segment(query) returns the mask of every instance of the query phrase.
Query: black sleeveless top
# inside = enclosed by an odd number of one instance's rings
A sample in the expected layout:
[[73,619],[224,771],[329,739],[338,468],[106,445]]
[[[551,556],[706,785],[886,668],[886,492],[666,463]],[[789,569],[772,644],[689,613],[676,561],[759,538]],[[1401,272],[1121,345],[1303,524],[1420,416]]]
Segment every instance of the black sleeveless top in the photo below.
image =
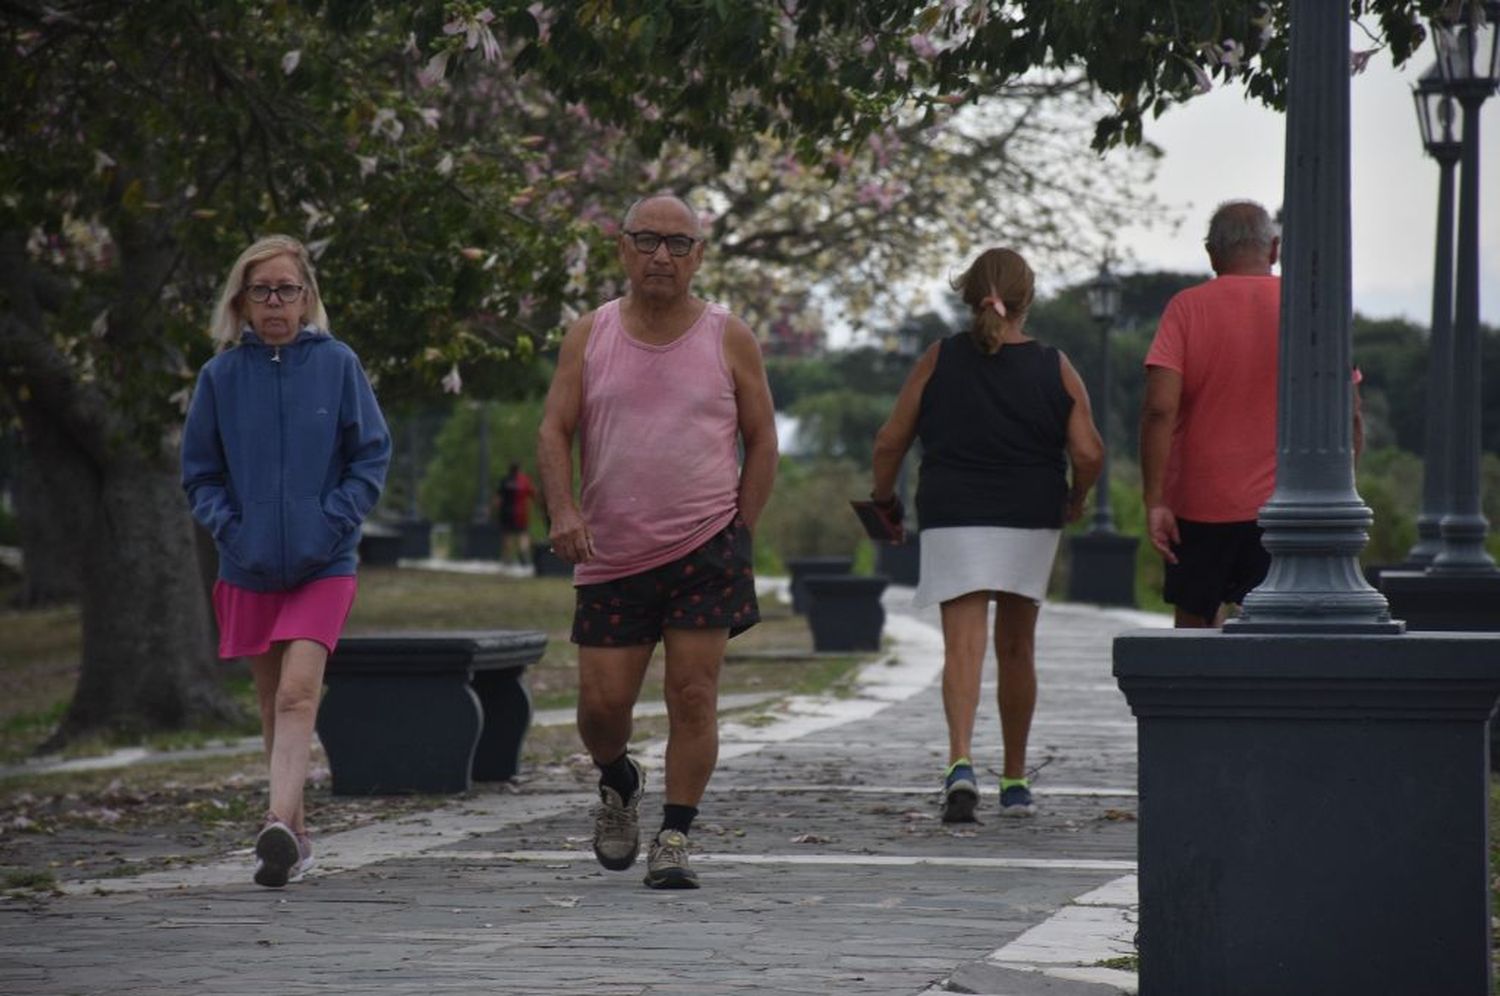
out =
[[1027,528],[1060,528],[1067,491],[1066,429],[1074,401],[1063,386],[1059,350],[1034,341],[1005,345],[994,354],[983,354],[967,332],[950,336],[941,342],[935,368],[922,394],[917,429],[923,448],[916,504],[921,529],[961,526],[1003,526]]

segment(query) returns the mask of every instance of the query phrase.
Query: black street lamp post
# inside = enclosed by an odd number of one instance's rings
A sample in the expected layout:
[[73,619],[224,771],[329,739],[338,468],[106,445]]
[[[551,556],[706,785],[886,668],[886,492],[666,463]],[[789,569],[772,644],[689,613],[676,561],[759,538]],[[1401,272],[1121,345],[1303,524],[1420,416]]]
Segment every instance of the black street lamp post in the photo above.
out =
[[[1381,584],[1394,612],[1414,630],[1500,631],[1500,571],[1484,546],[1489,526],[1482,512],[1480,489],[1481,372],[1479,318],[1479,123],[1481,107],[1500,82],[1500,0],[1471,1],[1461,6],[1457,20],[1432,25],[1438,56],[1435,72],[1424,74],[1416,96],[1424,143],[1443,167],[1440,201],[1452,205],[1452,158],[1459,158],[1456,269],[1452,283],[1451,327],[1448,323],[1450,283],[1444,262],[1446,213],[1439,221],[1438,259],[1435,268],[1432,362],[1428,385],[1428,429],[1423,514],[1430,535],[1433,515],[1437,515],[1437,541],[1430,560],[1411,569],[1382,572]],[[1454,142],[1454,104],[1462,108],[1461,140]],[[1429,505],[1428,487],[1435,489],[1436,499]],[[1491,761],[1500,766],[1499,748]],[[1491,732],[1500,736],[1500,723]]]
[[1068,597],[1072,601],[1108,605],[1135,606],[1135,563],[1138,538],[1119,534],[1115,531],[1110,498],[1110,458],[1108,442],[1111,406],[1110,333],[1120,309],[1121,285],[1118,277],[1111,272],[1107,263],[1101,264],[1098,274],[1085,287],[1089,311],[1100,332],[1100,355],[1094,395],[1097,419],[1105,444],[1104,462],[1095,490],[1095,508],[1090,532],[1071,536],[1069,547]]
[[1496,565],[1483,546],[1488,524],[1481,511],[1479,461],[1480,452],[1479,223],[1479,130],[1481,105],[1495,90],[1500,74],[1500,0],[1468,3],[1459,24],[1437,24],[1434,33],[1443,85],[1463,107],[1462,162],[1460,181],[1456,285],[1454,321],[1449,455],[1451,471],[1452,504],[1440,523],[1442,546],[1428,570],[1439,575],[1496,574]]
[[1106,263],[1101,264],[1098,274],[1087,286],[1086,292],[1090,314],[1100,330],[1100,349],[1098,399],[1098,423],[1104,443],[1104,460],[1096,488],[1096,500],[1092,528],[1094,533],[1114,533],[1114,524],[1110,500],[1110,480],[1109,427],[1111,419],[1111,405],[1110,332],[1119,312],[1121,296],[1121,283]]
[[1421,509],[1417,522],[1418,539],[1407,555],[1404,567],[1420,569],[1427,567],[1441,549],[1440,523],[1452,499],[1447,477],[1449,471],[1447,386],[1452,378],[1452,334],[1454,170],[1460,156],[1461,144],[1455,132],[1455,102],[1445,89],[1436,64],[1423,74],[1413,92],[1424,149],[1439,164],[1440,176],[1431,317],[1424,439],[1424,478]]

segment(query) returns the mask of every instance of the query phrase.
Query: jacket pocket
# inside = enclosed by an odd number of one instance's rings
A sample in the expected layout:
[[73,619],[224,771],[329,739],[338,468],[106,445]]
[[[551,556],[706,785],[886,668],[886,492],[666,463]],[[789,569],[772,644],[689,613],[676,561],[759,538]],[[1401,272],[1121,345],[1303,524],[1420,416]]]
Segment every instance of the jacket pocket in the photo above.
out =
[[337,529],[323,510],[320,498],[314,496],[290,499],[287,506],[287,577],[293,584],[330,563],[335,549],[343,538],[343,534]]
[[225,527],[223,535],[223,549],[233,562],[248,574],[272,578],[279,563],[280,537],[279,523],[280,503],[275,500],[252,502],[243,507],[240,514]]

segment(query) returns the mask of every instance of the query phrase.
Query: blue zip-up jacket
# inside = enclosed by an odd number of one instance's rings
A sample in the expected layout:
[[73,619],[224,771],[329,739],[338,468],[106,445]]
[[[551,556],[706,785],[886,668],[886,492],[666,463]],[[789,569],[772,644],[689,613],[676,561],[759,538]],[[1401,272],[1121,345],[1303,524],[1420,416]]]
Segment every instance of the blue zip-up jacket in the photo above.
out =
[[278,347],[267,345],[247,327],[239,345],[214,357],[203,367],[187,414],[182,443],[182,479],[195,519],[213,534],[219,553],[219,578],[229,583],[254,591],[286,591],[320,578],[354,574],[361,524],[381,493],[391,453],[390,435],[372,389],[354,351],[322,330],[305,325],[292,342]]

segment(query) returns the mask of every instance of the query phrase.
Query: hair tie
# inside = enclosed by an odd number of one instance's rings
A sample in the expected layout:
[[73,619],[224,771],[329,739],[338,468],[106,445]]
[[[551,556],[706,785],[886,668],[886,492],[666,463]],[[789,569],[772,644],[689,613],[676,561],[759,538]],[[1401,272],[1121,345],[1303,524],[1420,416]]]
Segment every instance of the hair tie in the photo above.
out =
[[985,307],[989,307],[993,309],[997,315],[1003,318],[1007,317],[1007,310],[1002,300],[998,296],[992,295],[983,298],[980,303],[981,310]]

